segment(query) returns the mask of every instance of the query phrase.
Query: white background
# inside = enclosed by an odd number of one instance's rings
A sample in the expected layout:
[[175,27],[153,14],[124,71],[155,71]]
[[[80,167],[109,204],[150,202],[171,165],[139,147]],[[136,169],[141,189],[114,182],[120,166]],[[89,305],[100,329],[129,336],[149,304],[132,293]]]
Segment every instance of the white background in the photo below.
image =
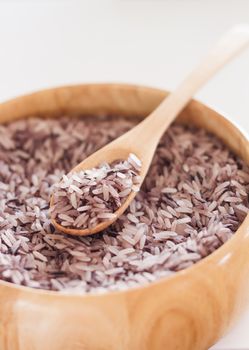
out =
[[[236,23],[249,23],[249,0],[95,0],[83,1],[77,0],[0,0],[0,100],[2,101],[17,95],[43,88],[65,84],[88,82],[125,82],[142,84],[169,89],[174,89],[184,76],[197,62],[219,35]],[[249,50],[227,67],[196,96],[201,100],[223,111],[249,132]],[[247,311],[232,331],[213,348],[217,350],[249,349],[249,311]]]

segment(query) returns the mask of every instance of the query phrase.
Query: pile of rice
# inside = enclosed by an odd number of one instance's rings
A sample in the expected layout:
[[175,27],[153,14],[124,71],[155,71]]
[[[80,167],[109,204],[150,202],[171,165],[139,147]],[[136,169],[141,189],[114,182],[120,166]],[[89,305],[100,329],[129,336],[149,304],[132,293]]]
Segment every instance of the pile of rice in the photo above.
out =
[[85,229],[95,227],[102,222],[112,220],[116,218],[116,212],[125,201],[131,192],[138,192],[141,181],[139,174],[141,167],[141,162],[134,154],[130,154],[127,160],[123,161],[116,161],[110,164],[104,163],[95,168],[72,173],[63,176],[61,182],[54,185],[53,206],[50,210],[52,219],[64,227],[76,229]]
[[173,125],[163,137],[157,149],[152,165],[140,192],[122,217],[104,232],[97,235],[82,237],[64,235],[56,231],[51,223],[49,213],[49,200],[54,184],[60,181],[61,177],[83,159],[104,145],[131,128],[138,122],[134,119],[97,117],[76,118],[72,120],[67,116],[56,119],[46,119],[32,118],[0,126],[0,278],[20,285],[61,291],[90,292],[99,292],[109,290],[119,290],[150,282],[190,266],[211,253],[231,237],[245,217],[248,211],[249,174],[247,166],[224,146],[216,137],[196,128]]

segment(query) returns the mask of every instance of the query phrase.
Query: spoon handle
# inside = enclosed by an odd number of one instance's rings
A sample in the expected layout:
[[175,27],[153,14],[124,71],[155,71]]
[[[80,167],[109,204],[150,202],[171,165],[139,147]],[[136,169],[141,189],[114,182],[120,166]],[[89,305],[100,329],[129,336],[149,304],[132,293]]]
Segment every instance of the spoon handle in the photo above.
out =
[[[123,160],[127,159],[129,153],[134,153],[141,160],[140,179],[140,184],[142,183],[146,175],[158,143],[162,135],[178,114],[186,105],[199,88],[224,65],[249,44],[249,26],[241,26],[233,29],[223,38],[218,43],[197,68],[184,80],[182,84],[159,105],[154,112],[134,128],[94,153],[76,166],[72,171],[76,172],[85,169],[91,169],[105,161],[110,163],[115,160],[119,159]],[[60,230],[67,233],[79,235],[84,235],[99,232],[107,227],[122,214],[134,198],[136,194],[135,190],[132,190],[120,208],[115,212],[116,216],[114,219],[101,223],[90,229],[68,229],[54,222],[54,225]],[[50,202],[53,206],[53,195]]]
[[[174,92],[164,99],[162,103],[148,117],[133,130],[136,134],[136,128],[138,132],[137,142],[143,142],[147,144],[149,149],[152,143],[155,143],[155,148],[159,140],[159,139],[178,114],[186,105],[197,91],[221,68],[249,45],[249,25],[240,25],[235,27],[222,37],[204,59],[187,77]],[[147,136],[146,134],[146,130],[148,130]]]

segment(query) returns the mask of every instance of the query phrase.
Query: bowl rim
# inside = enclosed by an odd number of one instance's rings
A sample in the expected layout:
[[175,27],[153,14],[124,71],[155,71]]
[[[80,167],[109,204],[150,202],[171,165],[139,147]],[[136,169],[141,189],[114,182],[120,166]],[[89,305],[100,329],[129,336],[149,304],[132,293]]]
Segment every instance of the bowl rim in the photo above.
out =
[[[34,293],[36,296],[56,298],[78,298],[91,299],[101,297],[101,298],[110,296],[127,295],[135,291],[145,290],[153,286],[156,286],[163,282],[168,283],[177,279],[181,278],[181,276],[194,273],[200,266],[207,265],[212,258],[223,251],[236,240],[238,240],[243,227],[249,219],[249,213],[248,213],[238,228],[230,239],[224,243],[217,249],[191,266],[179,271],[173,272],[169,275],[148,283],[134,286],[119,290],[108,290],[99,292],[95,291],[87,292],[57,291],[20,285],[10,282],[5,281],[0,279],[0,288],[3,287],[10,290],[23,292],[23,294],[30,295]],[[92,83],[77,84],[61,85],[49,88],[41,89],[14,97],[0,103],[0,110],[3,105],[31,97],[33,95],[45,92],[51,93],[60,89],[68,89],[80,87],[106,87],[112,89],[123,87],[128,89],[141,88],[145,89],[149,92],[168,94],[170,90],[139,84],[119,83],[100,83],[96,82]],[[211,104],[207,104],[198,99],[193,98],[191,101],[215,113],[220,117],[225,118],[231,125],[237,129],[249,144],[249,133],[242,127],[231,117],[225,112]],[[24,117],[19,119],[26,119]]]

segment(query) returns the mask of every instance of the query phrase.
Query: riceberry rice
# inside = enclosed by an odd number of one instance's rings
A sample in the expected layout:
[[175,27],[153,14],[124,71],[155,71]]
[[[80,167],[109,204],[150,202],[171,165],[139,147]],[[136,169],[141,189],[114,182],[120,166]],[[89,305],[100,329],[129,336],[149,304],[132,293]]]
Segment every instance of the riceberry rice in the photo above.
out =
[[94,227],[104,221],[112,220],[116,218],[115,212],[119,209],[131,192],[138,191],[141,180],[139,174],[141,166],[141,162],[134,154],[130,154],[126,161],[116,161],[110,164],[104,163],[97,168],[71,173],[62,176],[62,181],[54,186],[53,205],[51,209],[51,217],[61,225],[70,228],[84,229]]
[[[111,226],[103,232],[93,236],[81,237],[65,235],[55,230],[50,220],[49,211],[49,200],[55,184],[78,163],[98,149],[134,126],[138,120],[118,117],[88,117],[72,119],[66,116],[55,119],[46,119],[32,118],[12,122],[6,125],[0,125],[0,279],[17,284],[37,288],[66,292],[71,291],[81,293],[119,290],[151,282],[192,265],[211,253],[230,238],[244,219],[248,212],[249,171],[244,162],[233,154],[214,136],[198,128],[173,125],[162,138],[156,152],[149,172],[139,192],[125,213]],[[64,208],[65,212],[61,219],[72,224],[71,204]],[[79,211],[83,214],[90,208],[83,204]]]

